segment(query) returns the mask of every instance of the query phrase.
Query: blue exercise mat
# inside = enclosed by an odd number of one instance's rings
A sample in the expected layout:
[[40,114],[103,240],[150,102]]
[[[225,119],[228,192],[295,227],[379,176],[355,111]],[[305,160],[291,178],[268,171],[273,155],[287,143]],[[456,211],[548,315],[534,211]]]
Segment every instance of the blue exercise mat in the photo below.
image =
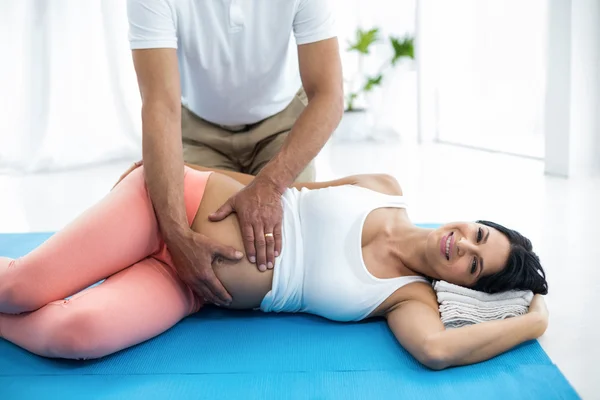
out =
[[[49,399],[141,399],[408,399],[578,399],[578,395],[536,341],[528,342],[509,352],[483,363],[436,372],[423,367],[397,343],[384,321],[380,320],[357,323],[338,323],[308,315],[279,315],[256,312],[228,311],[208,307],[186,319],[162,335],[139,345],[100,360],[80,361],[53,360],[35,356],[0,339],[0,400]],[[27,253],[50,235],[44,233],[0,235],[0,256],[17,257]]]

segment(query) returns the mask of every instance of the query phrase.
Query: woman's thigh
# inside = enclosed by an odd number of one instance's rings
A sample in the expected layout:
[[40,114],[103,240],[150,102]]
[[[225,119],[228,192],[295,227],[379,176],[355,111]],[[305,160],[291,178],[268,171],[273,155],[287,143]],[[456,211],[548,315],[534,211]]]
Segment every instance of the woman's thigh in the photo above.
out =
[[153,258],[147,258],[107,279],[104,283],[80,293],[67,300],[53,302],[32,313],[20,315],[0,315],[0,325],[4,338],[38,355],[49,357],[80,359],[98,358],[114,353],[152,338],[166,331],[188,315],[198,310],[201,306],[191,292],[177,277],[167,265]]
[[129,175],[102,199],[84,212],[28,254],[14,260],[0,259],[0,313],[18,313],[35,310],[53,301],[65,298],[145,258],[160,249],[161,238],[155,214],[146,190],[142,168]]

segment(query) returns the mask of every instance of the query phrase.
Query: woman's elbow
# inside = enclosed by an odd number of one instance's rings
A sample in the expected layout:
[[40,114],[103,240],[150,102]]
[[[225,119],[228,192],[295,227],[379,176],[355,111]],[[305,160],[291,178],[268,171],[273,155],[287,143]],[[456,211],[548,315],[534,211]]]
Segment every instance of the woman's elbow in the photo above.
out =
[[433,370],[442,370],[447,368],[451,366],[451,364],[448,350],[443,344],[436,340],[426,340],[421,350],[419,360],[424,366]]

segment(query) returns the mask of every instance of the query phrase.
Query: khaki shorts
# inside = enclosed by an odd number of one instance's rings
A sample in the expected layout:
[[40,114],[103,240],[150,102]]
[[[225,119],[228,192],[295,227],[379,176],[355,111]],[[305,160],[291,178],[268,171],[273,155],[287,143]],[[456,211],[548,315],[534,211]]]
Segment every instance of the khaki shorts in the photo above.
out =
[[[184,162],[217,169],[229,170],[256,175],[279,151],[296,121],[307,105],[306,93],[301,88],[287,108],[273,116],[254,124],[235,127],[226,127],[213,124],[199,117],[182,105],[182,133]],[[312,182],[315,178],[314,160],[296,177],[296,182]]]

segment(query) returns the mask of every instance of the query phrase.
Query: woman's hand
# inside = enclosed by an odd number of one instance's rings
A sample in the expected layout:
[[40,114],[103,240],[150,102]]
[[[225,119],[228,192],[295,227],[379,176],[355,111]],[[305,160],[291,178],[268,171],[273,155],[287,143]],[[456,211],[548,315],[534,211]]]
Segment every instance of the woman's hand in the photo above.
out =
[[535,317],[536,328],[534,334],[534,338],[540,337],[546,330],[548,325],[548,321],[549,313],[543,296],[539,294],[536,294],[533,299],[529,307],[528,315]]

